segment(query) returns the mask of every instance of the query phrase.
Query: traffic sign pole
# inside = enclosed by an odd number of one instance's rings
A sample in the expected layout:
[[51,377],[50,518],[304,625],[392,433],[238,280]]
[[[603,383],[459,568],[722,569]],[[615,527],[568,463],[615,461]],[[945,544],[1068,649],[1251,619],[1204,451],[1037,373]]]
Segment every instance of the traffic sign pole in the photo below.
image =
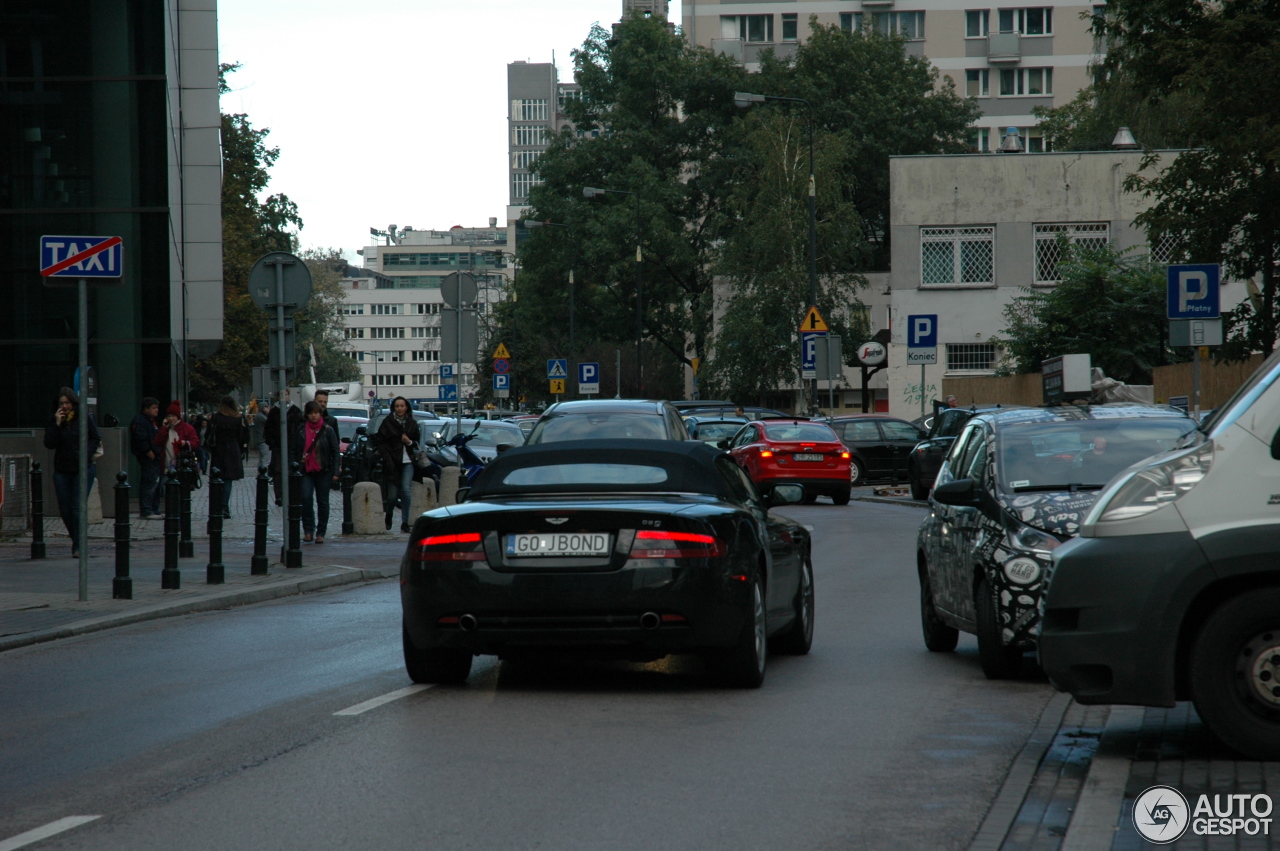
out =
[[78,515],[76,532],[79,560],[79,577],[78,600],[83,602],[88,600],[88,543],[87,539],[88,456],[88,401],[87,397],[88,383],[88,333],[87,280],[81,276],[78,281],[78,320],[79,326],[78,349],[79,374],[84,377],[81,388],[82,393],[77,413],[79,418],[77,488]]
[[[280,415],[279,419],[280,435],[280,456],[277,475],[280,479],[280,495],[283,508],[282,518],[287,517],[289,502],[289,467],[288,428],[287,369],[283,361],[278,365],[278,374]],[[282,357],[286,354],[285,301],[284,269],[286,265],[292,265],[293,261],[278,257],[266,262],[275,267],[276,295],[276,314],[279,351]],[[282,524],[282,529],[287,529],[287,522]],[[287,536],[285,534],[285,547],[287,551]]]

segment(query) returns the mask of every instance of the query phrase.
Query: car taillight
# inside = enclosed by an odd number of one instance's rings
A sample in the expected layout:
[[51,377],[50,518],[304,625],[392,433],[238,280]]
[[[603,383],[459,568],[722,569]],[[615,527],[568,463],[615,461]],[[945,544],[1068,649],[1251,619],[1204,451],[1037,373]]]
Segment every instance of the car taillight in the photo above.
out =
[[415,542],[412,552],[412,560],[417,561],[484,561],[485,557],[480,532],[470,532],[445,535],[427,536]]
[[708,558],[722,556],[725,552],[724,544],[719,539],[705,534],[648,530],[639,530],[636,535],[629,557],[633,559]]
[[848,451],[844,451],[840,453],[840,458],[848,460],[851,456],[851,455]]
[[773,457],[774,453],[770,450],[760,450],[760,458],[768,458]]

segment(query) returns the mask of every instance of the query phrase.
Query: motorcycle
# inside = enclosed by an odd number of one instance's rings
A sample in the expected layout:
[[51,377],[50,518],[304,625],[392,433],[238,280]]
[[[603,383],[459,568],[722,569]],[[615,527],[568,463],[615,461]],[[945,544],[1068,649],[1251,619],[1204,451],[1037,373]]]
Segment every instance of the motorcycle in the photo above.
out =
[[[433,433],[436,452],[432,452],[430,448],[427,450],[433,461],[440,466],[461,466],[461,477],[460,486],[470,486],[485,468],[485,461],[466,445],[476,437],[475,431],[480,427],[478,421],[471,433],[460,432],[443,441],[443,435],[438,432]],[[444,454],[441,450],[445,446],[452,447],[456,456],[456,460]]]

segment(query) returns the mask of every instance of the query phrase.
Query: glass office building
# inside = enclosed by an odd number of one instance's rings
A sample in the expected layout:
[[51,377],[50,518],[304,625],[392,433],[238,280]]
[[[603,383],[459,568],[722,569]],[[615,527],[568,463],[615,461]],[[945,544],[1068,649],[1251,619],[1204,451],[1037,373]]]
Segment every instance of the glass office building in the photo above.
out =
[[0,429],[42,426],[52,411],[58,387],[71,384],[77,363],[78,305],[74,278],[49,287],[39,271],[39,242],[41,235],[119,235],[124,241],[123,278],[89,286],[89,361],[97,376],[99,419],[111,412],[127,424],[143,396],[184,399],[185,364],[215,348],[222,337],[220,161],[215,0],[0,0],[0,400]]

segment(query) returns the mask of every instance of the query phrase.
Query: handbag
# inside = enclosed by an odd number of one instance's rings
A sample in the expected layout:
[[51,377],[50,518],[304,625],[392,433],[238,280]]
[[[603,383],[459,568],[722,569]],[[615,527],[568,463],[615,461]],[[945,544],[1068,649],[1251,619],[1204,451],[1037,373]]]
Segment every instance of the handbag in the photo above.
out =
[[424,470],[429,469],[434,463],[425,449],[420,447],[418,444],[414,444],[414,448],[411,454],[415,467]]

